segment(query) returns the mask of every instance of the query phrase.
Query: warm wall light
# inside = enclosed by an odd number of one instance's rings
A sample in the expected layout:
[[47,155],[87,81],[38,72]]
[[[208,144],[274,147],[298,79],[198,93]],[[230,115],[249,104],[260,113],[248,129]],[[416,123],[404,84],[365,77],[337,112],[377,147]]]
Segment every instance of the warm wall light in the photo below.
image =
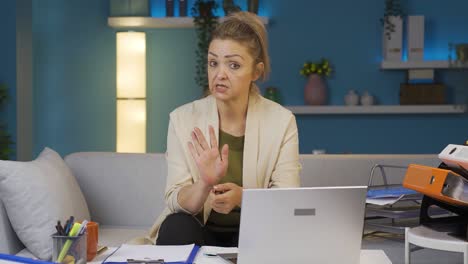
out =
[[117,152],[135,152],[142,153],[146,152],[146,35],[142,32],[118,32],[117,35],[117,139],[116,148]]

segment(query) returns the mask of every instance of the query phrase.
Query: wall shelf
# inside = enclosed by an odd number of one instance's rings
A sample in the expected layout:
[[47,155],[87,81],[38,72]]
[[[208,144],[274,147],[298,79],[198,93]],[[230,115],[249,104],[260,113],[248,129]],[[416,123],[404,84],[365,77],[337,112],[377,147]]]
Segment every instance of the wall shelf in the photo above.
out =
[[454,65],[450,65],[449,61],[439,60],[435,60],[433,61],[383,61],[381,64],[381,69],[394,70],[420,69],[467,69],[468,65],[462,66]]
[[[163,28],[194,28],[193,17],[108,17],[108,25],[113,28],[120,29],[140,29]],[[269,20],[267,17],[260,17],[260,18],[264,24],[268,24]],[[221,22],[223,19],[221,17]]]
[[460,114],[465,113],[467,109],[465,105],[375,105],[371,106],[284,106],[298,116],[306,114],[312,115],[335,114],[342,114],[346,115],[353,114]]

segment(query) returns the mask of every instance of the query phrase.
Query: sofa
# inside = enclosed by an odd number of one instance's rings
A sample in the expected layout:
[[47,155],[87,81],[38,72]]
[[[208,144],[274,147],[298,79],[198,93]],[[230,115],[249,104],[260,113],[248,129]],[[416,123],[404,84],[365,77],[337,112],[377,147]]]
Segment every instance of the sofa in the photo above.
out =
[[[76,152],[65,157],[65,162],[71,170],[82,191],[89,209],[92,220],[100,224],[99,243],[110,246],[116,246],[135,237],[143,236],[149,229],[154,221],[164,208],[164,193],[167,169],[164,154],[131,154],[104,152]],[[353,155],[349,154],[337,155],[320,154],[322,155],[300,155],[302,167],[301,176],[301,182],[303,187],[326,186],[340,186],[367,185],[371,169],[376,164],[407,166],[410,162],[432,166],[437,166],[440,162],[436,155]],[[27,256],[31,255],[25,248],[12,229],[10,222],[3,205],[0,200],[0,253],[17,254]],[[401,183],[404,176],[404,170],[392,169],[386,173],[389,183]],[[380,170],[376,170],[375,184],[381,184]]]

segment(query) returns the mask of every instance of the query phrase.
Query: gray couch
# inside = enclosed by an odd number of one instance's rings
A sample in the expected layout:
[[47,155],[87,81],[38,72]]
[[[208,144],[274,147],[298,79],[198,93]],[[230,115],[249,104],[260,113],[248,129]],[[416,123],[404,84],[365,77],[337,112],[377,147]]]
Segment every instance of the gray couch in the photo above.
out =
[[[93,220],[100,224],[99,243],[105,245],[116,246],[134,237],[141,236],[147,231],[164,207],[164,191],[167,171],[164,154],[126,154],[102,152],[81,152],[68,155],[65,160],[79,183],[87,202]],[[371,168],[375,164],[406,165],[414,163],[436,166],[440,163],[436,155],[301,155],[302,170],[301,175],[302,186],[310,187],[314,186],[367,185]],[[0,253],[16,254],[22,250],[21,255],[28,255],[12,229],[3,205],[0,200]],[[404,175],[404,170],[390,170],[387,175],[391,183],[400,183]],[[376,178],[376,184],[382,183],[381,178],[377,173]]]

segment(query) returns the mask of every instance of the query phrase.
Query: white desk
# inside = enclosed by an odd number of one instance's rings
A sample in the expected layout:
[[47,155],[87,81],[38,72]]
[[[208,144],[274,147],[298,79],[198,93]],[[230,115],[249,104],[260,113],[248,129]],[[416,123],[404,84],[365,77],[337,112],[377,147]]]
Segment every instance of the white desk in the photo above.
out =
[[[383,250],[361,250],[360,264],[392,264],[390,260],[386,255]],[[204,255],[201,249],[195,260],[195,264],[225,264],[226,262],[218,257],[212,257]],[[108,255],[112,253],[117,248],[112,247],[107,250],[101,254],[96,257],[92,262],[88,262],[88,264],[98,264],[102,263]]]

